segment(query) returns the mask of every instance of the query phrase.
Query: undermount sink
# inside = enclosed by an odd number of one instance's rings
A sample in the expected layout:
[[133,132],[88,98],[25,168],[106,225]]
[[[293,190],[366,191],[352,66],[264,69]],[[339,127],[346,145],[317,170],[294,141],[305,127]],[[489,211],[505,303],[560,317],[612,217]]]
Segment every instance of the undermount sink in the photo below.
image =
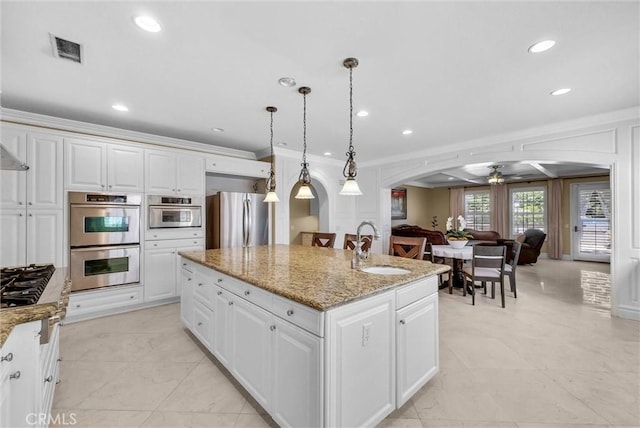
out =
[[368,273],[382,275],[398,275],[410,273],[411,271],[406,269],[389,266],[368,266],[361,269],[363,272]]

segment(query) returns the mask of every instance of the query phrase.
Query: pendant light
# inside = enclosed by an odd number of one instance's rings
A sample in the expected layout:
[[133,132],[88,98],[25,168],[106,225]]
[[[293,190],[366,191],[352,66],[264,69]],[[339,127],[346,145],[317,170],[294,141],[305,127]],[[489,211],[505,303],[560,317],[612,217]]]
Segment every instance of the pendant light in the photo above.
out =
[[295,197],[297,199],[314,199],[314,197],[310,187],[311,181],[308,169],[308,164],[306,160],[306,146],[307,148],[306,139],[306,97],[312,90],[308,87],[300,87],[297,91],[303,95],[303,149],[302,168],[300,173],[298,182],[300,185],[298,192]]
[[277,112],[277,107],[269,106],[265,108],[270,114],[270,144],[271,162],[269,175],[266,181],[265,186],[268,192],[263,202],[272,203],[279,202],[279,199],[276,193],[276,186],[274,168],[273,140],[273,113]]
[[501,172],[497,170],[503,166],[501,165],[497,165],[488,167],[494,170],[490,174],[487,178],[488,182],[490,185],[494,185],[503,184],[504,182],[504,177]]
[[356,154],[352,143],[353,137],[353,96],[352,73],[353,69],[359,65],[357,58],[348,58],[343,61],[343,66],[349,69],[349,82],[350,120],[350,126],[349,145],[347,154],[347,160],[343,172],[345,179],[344,185],[339,193],[341,195],[363,195],[356,180],[357,170],[355,159]]

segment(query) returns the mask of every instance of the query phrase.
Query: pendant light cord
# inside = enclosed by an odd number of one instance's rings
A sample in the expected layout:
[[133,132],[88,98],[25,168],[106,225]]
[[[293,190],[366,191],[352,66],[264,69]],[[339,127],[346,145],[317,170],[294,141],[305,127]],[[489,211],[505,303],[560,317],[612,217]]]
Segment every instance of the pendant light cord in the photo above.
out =
[[273,122],[273,111],[271,111],[270,114],[270,148],[271,158],[272,170],[273,168]]
[[303,93],[303,166],[306,166],[307,162],[306,161],[306,151],[307,147],[306,138],[306,93]]
[[349,66],[349,77],[350,99],[350,131],[349,148],[348,157],[352,152],[355,157],[354,148],[352,144],[353,136],[353,95],[352,74],[353,68]]

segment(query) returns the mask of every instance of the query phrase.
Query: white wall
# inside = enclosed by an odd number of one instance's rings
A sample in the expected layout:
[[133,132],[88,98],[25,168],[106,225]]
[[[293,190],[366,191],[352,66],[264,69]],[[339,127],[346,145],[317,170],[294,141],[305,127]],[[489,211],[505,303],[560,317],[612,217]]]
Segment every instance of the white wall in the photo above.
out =
[[[369,191],[358,202],[358,215],[374,215],[372,210],[377,209],[375,220],[383,226],[383,243],[387,240],[390,233],[390,189],[399,184],[410,181],[422,175],[468,164],[524,160],[543,161],[577,162],[610,167],[614,212],[612,224],[613,230],[613,253],[611,261],[612,291],[612,313],[617,316],[640,320],[640,120],[637,108],[534,129],[526,130],[517,133],[469,142],[414,154],[409,158],[395,158],[393,162],[370,164],[361,169],[361,174],[367,177],[367,187],[372,188],[377,187],[379,192]],[[375,180],[375,186],[368,180]]]

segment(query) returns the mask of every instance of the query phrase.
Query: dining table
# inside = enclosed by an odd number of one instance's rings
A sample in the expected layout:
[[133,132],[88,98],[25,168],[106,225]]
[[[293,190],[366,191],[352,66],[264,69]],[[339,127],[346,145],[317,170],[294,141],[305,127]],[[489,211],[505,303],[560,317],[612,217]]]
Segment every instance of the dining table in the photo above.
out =
[[449,245],[432,245],[432,254],[437,257],[449,258],[453,260],[452,279],[453,286],[457,288],[462,288],[464,285],[464,276],[462,270],[464,260],[472,260],[473,256],[473,246],[467,245],[461,248],[455,248]]

